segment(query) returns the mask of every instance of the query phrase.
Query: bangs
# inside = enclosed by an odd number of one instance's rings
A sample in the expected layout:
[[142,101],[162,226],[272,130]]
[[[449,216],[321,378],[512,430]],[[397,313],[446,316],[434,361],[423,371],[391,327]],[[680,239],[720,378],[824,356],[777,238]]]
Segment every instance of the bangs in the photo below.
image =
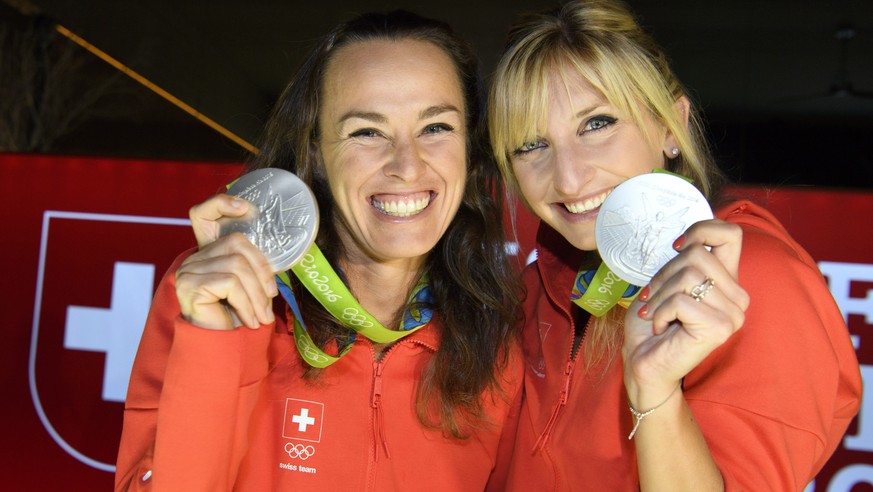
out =
[[533,142],[547,127],[549,99],[558,95],[549,93],[554,87],[550,80],[554,73],[559,75],[566,91],[580,77],[603,96],[608,103],[638,127],[647,141],[651,144],[657,136],[652,134],[648,122],[651,118],[674,134],[684,133],[674,108],[676,99],[684,93],[679,86],[671,87],[669,79],[662,76],[657,60],[651,60],[647,53],[629,40],[622,37],[591,31],[569,35],[560,26],[549,23],[541,29],[535,29],[513,43],[503,57],[495,72],[488,107],[490,120],[489,127],[494,156],[507,182],[517,190],[517,184],[511,163],[513,152],[526,142]]
[[502,167],[506,166],[511,176],[511,168],[509,164],[513,151],[526,142],[533,141],[546,125],[549,94],[549,71],[550,61],[540,57],[533,53],[516,53],[516,57],[508,57],[507,62],[499,70],[494,83],[489,108],[491,114],[490,129],[496,157]]
[[[593,45],[586,50],[559,44],[543,43],[538,50],[527,52],[517,51],[499,67],[494,82],[489,109],[491,116],[490,129],[495,153],[501,167],[506,166],[507,175],[512,176],[510,162],[513,151],[526,142],[532,142],[542,133],[546,126],[549,100],[551,96],[550,77],[556,72],[561,78],[565,87],[570,88],[572,78],[578,75],[603,95],[610,104],[632,119],[648,139],[642,111],[646,111],[653,116],[661,113],[657,109],[658,103],[644,96],[651,93],[643,88],[657,83],[651,75],[650,64],[644,64],[646,70],[635,61],[632,52],[615,57],[615,52],[607,52]],[[637,77],[626,77],[626,73],[642,74]],[[669,99],[661,103],[673,104]]]
[[[566,57],[566,64],[603,95],[609,104],[627,116],[639,129],[647,141],[651,144],[654,136],[650,135],[649,127],[645,122],[647,116],[655,119],[659,124],[663,124],[662,112],[665,102],[668,108],[673,102],[667,97],[662,101],[653,101],[650,96],[664,92],[650,89],[659,85],[659,78],[653,73],[651,65],[645,59],[639,59],[636,51],[622,50],[620,46],[612,46],[604,50],[600,45],[592,44],[586,53],[575,52]],[[627,77],[629,73],[637,74],[633,77]]]

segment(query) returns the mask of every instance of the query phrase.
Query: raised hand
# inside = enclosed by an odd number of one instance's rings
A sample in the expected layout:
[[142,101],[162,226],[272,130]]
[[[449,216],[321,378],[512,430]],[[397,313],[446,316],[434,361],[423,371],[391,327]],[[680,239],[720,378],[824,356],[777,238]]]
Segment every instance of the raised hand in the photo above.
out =
[[247,201],[221,193],[191,208],[189,213],[199,250],[184,261],[176,273],[176,292],[183,317],[192,324],[205,328],[230,330],[237,325],[236,318],[251,329],[273,322],[272,299],[278,292],[269,262],[260,251],[241,234],[236,233],[220,237],[218,220],[223,217],[239,217],[245,215],[251,206]]
[[741,227],[716,219],[696,223],[673,244],[680,254],[666,264],[652,279],[629,309],[625,318],[625,333],[623,349],[625,383],[631,403],[638,409],[650,408],[665,400],[680,383],[682,378],[741,327],[744,321],[744,313],[749,304],[749,296],[737,281],[739,260],[742,244]]

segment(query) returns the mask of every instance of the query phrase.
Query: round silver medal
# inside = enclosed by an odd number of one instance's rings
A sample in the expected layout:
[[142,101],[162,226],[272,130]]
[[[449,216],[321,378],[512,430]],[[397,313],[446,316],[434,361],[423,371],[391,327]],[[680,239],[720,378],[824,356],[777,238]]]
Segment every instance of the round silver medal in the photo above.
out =
[[318,207],[314,196],[308,186],[294,174],[286,170],[275,168],[264,168],[247,173],[239,179],[228,189],[227,193],[246,200],[255,206],[250,209],[251,213],[239,218],[231,218],[225,217],[219,220],[221,236],[239,231],[266,256],[273,268],[274,272],[284,271],[296,264],[309,249],[314,241],[317,234],[319,220]]
[[595,232],[596,244],[601,257],[606,265],[621,278],[634,285],[641,286],[647,285],[660,268],[678,254],[672,247],[673,242],[689,227],[696,222],[713,218],[712,210],[701,192],[685,179],[668,173],[650,173],[637,176],[623,182],[610,193],[602,205],[596,219]]

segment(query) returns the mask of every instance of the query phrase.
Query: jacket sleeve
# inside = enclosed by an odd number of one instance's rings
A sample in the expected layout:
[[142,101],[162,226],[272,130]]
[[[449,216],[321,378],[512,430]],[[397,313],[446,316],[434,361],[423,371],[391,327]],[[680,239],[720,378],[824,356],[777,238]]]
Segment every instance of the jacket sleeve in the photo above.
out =
[[267,374],[267,350],[273,328],[265,326],[255,330],[243,328],[227,331],[207,330],[188,324],[181,317],[175,290],[175,273],[185,254],[173,264],[162,280],[156,292],[134,363],[125,407],[123,428],[116,469],[116,490],[231,490],[240,461],[246,452],[246,432],[249,416],[258,396],[259,381]]
[[739,276],[740,283],[750,294],[751,301],[743,327],[685,378],[685,394],[725,480],[726,490],[755,490],[764,487],[774,490],[802,490],[814,477],[834,451],[860,406],[861,380],[859,367],[846,325],[815,262],[775,223],[748,214],[727,219],[743,226],[743,246]]

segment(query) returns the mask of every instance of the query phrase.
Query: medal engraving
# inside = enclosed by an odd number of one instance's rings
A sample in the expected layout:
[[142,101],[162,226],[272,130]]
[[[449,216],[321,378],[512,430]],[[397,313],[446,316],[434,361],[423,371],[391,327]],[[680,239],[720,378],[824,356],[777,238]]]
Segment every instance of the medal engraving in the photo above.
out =
[[603,203],[597,217],[595,233],[597,247],[602,259],[613,272],[630,283],[639,286],[647,285],[661,267],[678,254],[672,247],[673,242],[689,227],[696,222],[713,218],[712,212],[705,198],[695,187],[680,177],[665,173],[652,173],[634,177],[617,186]]
[[219,220],[221,236],[239,231],[266,256],[273,268],[274,272],[284,271],[297,263],[309,249],[315,239],[319,221],[317,204],[311,191],[294,173],[276,168],[267,168],[254,171],[243,176],[228,189],[227,193],[244,199],[254,205],[250,213],[240,218],[223,218]]

